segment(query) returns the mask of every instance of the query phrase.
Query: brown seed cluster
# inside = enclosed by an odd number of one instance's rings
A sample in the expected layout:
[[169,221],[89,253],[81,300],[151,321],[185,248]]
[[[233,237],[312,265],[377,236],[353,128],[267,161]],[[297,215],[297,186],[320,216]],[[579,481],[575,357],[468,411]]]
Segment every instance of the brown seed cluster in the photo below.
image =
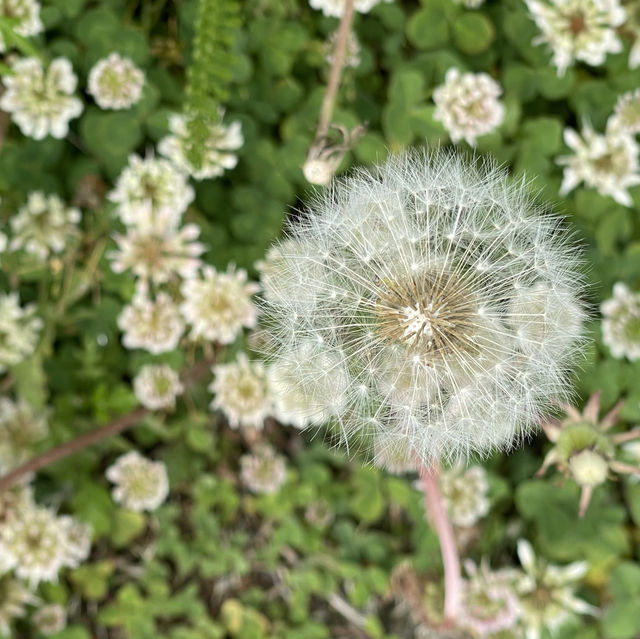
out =
[[376,303],[377,327],[380,335],[388,342],[404,344],[421,356],[427,364],[432,364],[447,357],[476,350],[477,346],[473,339],[475,326],[473,318],[476,313],[469,287],[464,285],[459,278],[446,273],[426,271],[420,274],[398,281],[385,280],[379,284],[383,290]]

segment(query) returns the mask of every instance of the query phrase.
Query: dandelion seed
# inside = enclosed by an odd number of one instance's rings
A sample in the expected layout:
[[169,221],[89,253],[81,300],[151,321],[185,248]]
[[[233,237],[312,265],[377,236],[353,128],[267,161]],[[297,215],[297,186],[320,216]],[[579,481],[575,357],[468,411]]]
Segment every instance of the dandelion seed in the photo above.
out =
[[[511,446],[530,431],[555,397],[568,394],[567,375],[580,348],[583,311],[577,298],[582,286],[575,246],[566,238],[560,219],[535,203],[524,184],[514,184],[492,165],[470,164],[456,154],[439,153],[394,157],[372,172],[361,171],[332,185],[312,203],[309,215],[291,229],[292,244],[283,242],[264,305],[264,326],[270,338],[266,347],[277,408],[298,416],[298,424],[333,421],[343,440],[408,449],[406,453],[429,466],[441,458],[452,460]],[[286,292],[298,281],[300,295],[279,295],[276,289],[280,279]]]

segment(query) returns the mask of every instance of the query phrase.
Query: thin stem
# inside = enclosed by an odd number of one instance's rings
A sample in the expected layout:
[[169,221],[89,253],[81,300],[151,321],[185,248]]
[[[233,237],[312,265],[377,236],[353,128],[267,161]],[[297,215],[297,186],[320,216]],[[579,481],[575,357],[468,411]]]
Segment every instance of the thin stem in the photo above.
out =
[[338,30],[332,64],[320,113],[319,122],[316,134],[316,140],[326,137],[328,132],[340,82],[341,73],[343,68],[347,49],[348,39],[353,19],[354,11],[354,0],[345,0],[344,7]]
[[438,471],[429,469],[419,464],[419,471],[425,498],[425,507],[439,539],[444,571],[445,598],[444,609],[444,625],[453,626],[457,623],[462,603],[462,582],[460,564],[452,526],[449,520],[441,498],[438,486]]
[[[129,413],[103,426],[84,433],[73,439],[48,450],[26,462],[0,478],[0,494],[18,482],[21,478],[30,473],[35,472],[102,440],[122,432],[135,425],[150,412],[146,407],[138,406]],[[183,378],[185,384],[194,383],[208,371],[211,365],[211,361],[206,359],[199,362],[190,369]]]

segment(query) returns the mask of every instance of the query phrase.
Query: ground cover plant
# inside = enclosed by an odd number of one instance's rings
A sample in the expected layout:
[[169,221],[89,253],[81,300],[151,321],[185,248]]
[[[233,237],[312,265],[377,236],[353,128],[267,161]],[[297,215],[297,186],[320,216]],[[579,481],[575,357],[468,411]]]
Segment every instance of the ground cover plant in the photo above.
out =
[[620,0],[0,0],[0,636],[30,639],[398,639],[446,637],[633,639],[640,636],[640,228],[640,1]]

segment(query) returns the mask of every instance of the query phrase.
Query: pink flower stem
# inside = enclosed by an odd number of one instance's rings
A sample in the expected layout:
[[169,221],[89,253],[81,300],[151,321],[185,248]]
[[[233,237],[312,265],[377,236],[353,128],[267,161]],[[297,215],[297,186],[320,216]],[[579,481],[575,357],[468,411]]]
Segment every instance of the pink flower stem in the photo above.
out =
[[430,470],[420,464],[418,467],[425,499],[425,507],[430,520],[438,536],[439,540],[444,570],[445,599],[444,608],[444,625],[453,626],[457,624],[462,602],[462,581],[460,563],[452,526],[444,507],[438,487],[438,469]]

